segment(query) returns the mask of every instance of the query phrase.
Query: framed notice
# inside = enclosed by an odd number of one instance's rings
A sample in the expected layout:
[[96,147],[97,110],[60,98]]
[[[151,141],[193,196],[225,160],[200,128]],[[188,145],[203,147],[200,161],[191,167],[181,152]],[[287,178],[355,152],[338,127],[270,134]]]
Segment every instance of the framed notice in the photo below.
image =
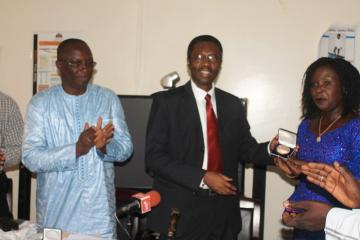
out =
[[80,34],[72,33],[50,32],[52,33],[42,33],[34,34],[33,71],[33,93],[47,89],[55,85],[60,84],[61,80],[58,74],[55,62],[57,58],[57,48],[61,41],[70,38],[78,38]]

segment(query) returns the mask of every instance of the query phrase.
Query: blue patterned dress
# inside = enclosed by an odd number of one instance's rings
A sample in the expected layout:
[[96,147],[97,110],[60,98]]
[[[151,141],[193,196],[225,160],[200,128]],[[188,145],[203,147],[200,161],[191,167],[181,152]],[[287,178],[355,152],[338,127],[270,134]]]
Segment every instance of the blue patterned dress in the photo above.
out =
[[[331,164],[335,161],[337,161],[342,165],[347,166],[351,172],[356,178],[360,179],[360,117],[356,117],[340,127],[325,133],[321,137],[321,142],[316,142],[316,135],[310,129],[310,120],[306,119],[302,121],[298,129],[298,138],[297,142],[299,146],[298,159],[307,161]],[[300,177],[300,182],[295,188],[294,193],[290,196],[289,200],[295,201],[308,200],[314,200],[328,203],[335,206],[345,207],[335,199],[325,190],[307,181],[305,176]],[[316,240],[326,239],[324,231],[318,231],[312,232],[298,229],[294,229],[294,239],[299,240],[307,239]]]

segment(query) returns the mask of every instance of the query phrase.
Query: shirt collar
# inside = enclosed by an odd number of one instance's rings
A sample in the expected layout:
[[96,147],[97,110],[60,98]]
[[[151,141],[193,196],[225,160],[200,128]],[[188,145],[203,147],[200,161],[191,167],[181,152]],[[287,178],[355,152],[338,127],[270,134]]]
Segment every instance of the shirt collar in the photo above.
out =
[[197,101],[201,101],[204,100],[206,95],[209,94],[213,100],[214,98],[215,100],[215,89],[214,84],[212,84],[212,88],[207,92],[200,88],[195,84],[193,80],[191,80],[191,84],[192,90],[194,94],[195,98]]

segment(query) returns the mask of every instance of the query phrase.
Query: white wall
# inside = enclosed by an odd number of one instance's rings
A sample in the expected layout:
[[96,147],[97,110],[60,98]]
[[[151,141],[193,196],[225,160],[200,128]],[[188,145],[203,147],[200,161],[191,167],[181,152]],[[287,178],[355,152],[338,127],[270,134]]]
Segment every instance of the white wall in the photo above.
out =
[[[0,90],[14,97],[24,114],[26,105],[32,95],[32,34],[37,32],[58,31],[81,33],[92,48],[98,71],[94,79],[95,83],[111,88],[119,94],[149,94],[160,90],[159,79],[168,72],[177,70],[182,78],[180,85],[188,80],[186,65],[186,49],[189,42],[194,36],[202,34],[213,34],[221,40],[224,48],[224,62],[217,86],[240,97],[247,97],[249,101],[249,121],[252,127],[252,133],[260,141],[269,140],[279,127],[295,131],[299,122],[300,110],[301,79],[306,67],[317,57],[318,41],[323,32],[332,24],[358,25],[360,20],[359,16],[360,2],[356,0],[304,0],[300,1],[292,0],[171,0],[64,0],[60,1],[42,0],[0,0]],[[292,186],[283,180],[277,173],[270,171],[267,176],[265,231],[264,235],[267,240],[281,239],[280,232],[282,227],[280,220],[282,209],[281,202],[287,198],[292,190]],[[247,178],[246,193],[251,192],[251,179]],[[11,172],[11,176],[17,181],[18,172]],[[34,201],[32,201],[32,216],[34,220]]]

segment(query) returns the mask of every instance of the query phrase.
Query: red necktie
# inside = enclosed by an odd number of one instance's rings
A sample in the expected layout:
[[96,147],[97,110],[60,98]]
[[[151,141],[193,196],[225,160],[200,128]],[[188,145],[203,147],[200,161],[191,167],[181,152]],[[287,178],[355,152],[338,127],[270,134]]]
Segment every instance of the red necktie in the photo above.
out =
[[211,101],[211,97],[208,93],[205,97],[206,103],[207,128],[207,132],[208,152],[208,165],[207,170],[222,173],[222,165],[220,147],[219,135],[219,131],[217,119],[214,112]]

